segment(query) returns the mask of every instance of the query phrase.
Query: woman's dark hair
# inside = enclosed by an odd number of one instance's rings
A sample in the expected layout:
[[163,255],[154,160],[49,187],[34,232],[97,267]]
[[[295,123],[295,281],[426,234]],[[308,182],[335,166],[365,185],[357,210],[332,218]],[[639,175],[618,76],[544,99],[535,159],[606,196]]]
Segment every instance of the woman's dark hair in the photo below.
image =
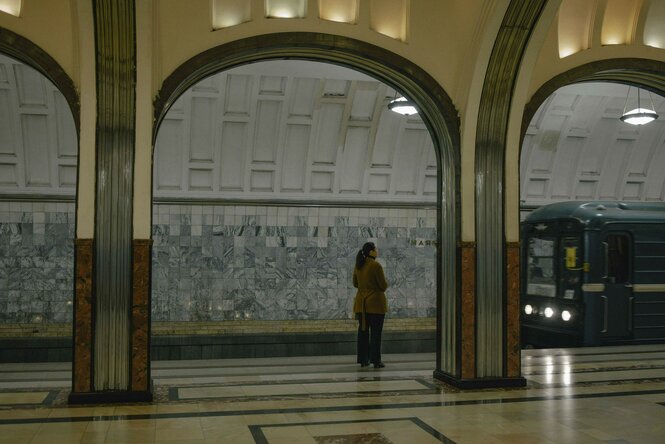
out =
[[356,258],[356,264],[355,262],[356,269],[360,269],[363,267],[370,252],[376,249],[375,243],[370,242],[366,242],[363,246],[361,250],[357,253]]

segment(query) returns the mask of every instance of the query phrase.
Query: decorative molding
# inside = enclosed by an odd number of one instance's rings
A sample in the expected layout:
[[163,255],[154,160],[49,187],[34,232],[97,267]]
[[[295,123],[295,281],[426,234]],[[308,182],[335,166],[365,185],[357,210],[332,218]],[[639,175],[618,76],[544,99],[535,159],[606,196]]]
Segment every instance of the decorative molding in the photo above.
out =
[[477,377],[502,377],[506,353],[501,332],[503,328],[505,258],[504,253],[504,169],[507,129],[513,91],[521,61],[532,31],[538,20],[547,0],[512,0],[505,14],[490,57],[482,93],[478,117],[476,144],[476,230],[477,252],[477,328]]
[[130,313],[132,293],[132,209],[135,131],[135,84],[136,80],[135,63],[135,9],[134,0],[94,0],[95,39],[97,59],[97,146],[96,165],[97,173],[95,243],[96,264],[95,295],[96,299],[95,318],[94,389],[98,391],[113,390],[127,390],[130,386]]

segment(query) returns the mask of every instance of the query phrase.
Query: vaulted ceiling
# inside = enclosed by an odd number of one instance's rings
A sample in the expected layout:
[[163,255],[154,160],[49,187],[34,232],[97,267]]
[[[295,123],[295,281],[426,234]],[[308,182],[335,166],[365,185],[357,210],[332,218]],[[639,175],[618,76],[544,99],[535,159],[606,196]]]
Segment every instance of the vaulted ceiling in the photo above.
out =
[[395,96],[394,90],[378,81],[361,73],[330,64],[292,60],[263,62],[244,66],[217,74],[197,84],[182,96],[168,113],[159,130],[155,151],[154,191],[156,197],[188,197],[238,199],[301,199],[321,201],[386,201],[433,202],[436,189],[436,158],[429,133],[418,115],[404,117],[388,110],[387,105]]
[[0,54],[0,194],[28,194],[71,195],[75,194],[77,152],[78,148],[76,132],[71,112],[65,99],[55,86],[42,75],[31,67]]
[[[556,201],[593,199],[659,201],[665,200],[665,151],[664,100],[660,96],[652,95],[654,106],[661,116],[658,120],[643,126],[633,126],[618,120],[624,111],[629,86],[612,83],[582,83],[561,88],[544,102],[533,119],[524,138],[521,157],[521,195],[522,203],[532,207]],[[627,105],[629,110],[637,107],[637,89],[632,87]],[[648,92],[641,91],[642,105],[651,104]]]
[[[256,63],[216,74],[191,88],[174,104],[159,129],[155,150],[154,194],[156,198],[269,199],[317,201],[361,201],[434,203],[437,171],[433,146],[427,129],[418,116],[401,116],[387,110],[387,103],[396,96],[393,89],[364,74],[338,66],[313,62],[287,60]],[[642,127],[631,126],[618,120],[626,105],[627,85],[607,83],[584,83],[561,88],[542,104],[528,128],[521,151],[521,197],[523,206],[537,206],[555,201],[587,199],[665,201],[665,129],[663,118]],[[60,92],[36,70],[0,54],[0,194],[73,195],[75,191],[77,140],[72,114]],[[665,99],[653,94],[653,103],[660,114],[665,113]],[[636,107],[636,88],[632,88],[628,108]],[[648,95],[642,91],[642,100],[649,103]]]

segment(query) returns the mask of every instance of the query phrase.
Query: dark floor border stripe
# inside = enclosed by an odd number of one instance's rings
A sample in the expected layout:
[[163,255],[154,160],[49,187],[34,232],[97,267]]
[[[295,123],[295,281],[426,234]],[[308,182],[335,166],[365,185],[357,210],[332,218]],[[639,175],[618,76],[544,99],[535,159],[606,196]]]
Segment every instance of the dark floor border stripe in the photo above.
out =
[[421,379],[415,378],[405,378],[403,379],[382,380],[377,382],[393,382],[415,381],[424,387],[421,389],[397,389],[337,392],[307,393],[309,392],[287,394],[247,396],[209,396],[193,398],[180,398],[179,389],[198,388],[219,388],[264,385],[295,385],[318,384],[335,384],[339,383],[343,384],[357,382],[376,382],[378,381],[364,381],[354,380],[346,381],[342,380],[338,381],[312,382],[286,382],[278,384],[248,384],[226,385],[195,386],[189,387],[184,386],[169,387],[168,394],[170,401],[220,400],[231,401],[271,400],[305,396],[309,397],[327,395],[339,397],[346,396],[376,395],[389,394],[392,396],[397,395],[428,394],[440,393],[442,387],[431,384]]
[[[246,372],[242,373],[222,374],[198,375],[189,375],[167,376],[155,375],[153,372],[153,380],[158,380],[160,381],[176,379],[194,379],[213,378],[246,376],[275,376],[301,374],[331,374],[329,370],[312,371],[302,372],[300,370],[296,372],[285,370],[283,372],[273,373],[250,373]],[[388,368],[376,370],[375,369],[367,370],[359,370],[351,369],[348,371],[336,371],[337,374],[364,374],[384,372],[420,372],[425,371],[430,373],[434,371],[434,367],[429,368],[406,368],[404,369]]]
[[[274,376],[299,374],[331,374],[330,370],[323,370],[302,372],[299,366],[297,372],[285,370],[283,372],[269,373],[250,373],[246,372],[240,373],[223,373],[195,375],[188,375],[184,374],[178,375],[159,375],[153,370],[152,379],[162,381],[177,379],[191,379],[214,378],[219,378],[245,376]],[[409,368],[401,369],[389,368],[378,370],[356,370],[355,368],[345,372],[334,372],[341,374],[363,374],[375,372],[414,372],[425,371],[430,372],[434,370],[433,366],[430,368]],[[9,383],[30,382],[36,379],[27,379],[23,378],[19,379],[12,379],[0,378],[0,384],[5,383]],[[71,381],[71,376],[64,378],[38,378],[39,381],[57,382],[58,381]],[[22,372],[12,372],[15,373],[24,373]]]
[[565,363],[555,362],[550,364],[526,363],[522,360],[522,368],[543,367],[553,366],[572,365],[576,365],[594,363],[601,363],[605,362],[609,363],[620,362],[638,362],[661,361],[665,361],[665,356],[660,358],[646,358],[634,359],[636,358],[628,359],[609,359],[593,360],[573,362]]
[[[33,370],[29,369],[20,369],[18,368],[14,370],[0,370],[0,374],[15,373],[29,374],[32,373],[54,373],[63,372],[71,373],[71,364],[67,368],[63,369],[46,369],[42,370],[34,369]],[[28,365],[31,363],[26,363],[24,364]]]
[[72,379],[71,376],[59,378],[43,378],[41,377],[29,379],[24,378],[16,379],[8,379],[0,378],[0,384],[5,383],[9,383],[32,382],[36,381],[43,382],[50,382],[63,381],[71,382]]
[[604,368],[582,369],[578,369],[567,371],[563,371],[549,372],[545,371],[527,372],[522,372],[522,376],[526,377],[533,376],[538,376],[550,374],[554,375],[565,374],[586,374],[591,373],[614,372],[636,371],[657,370],[661,369],[665,369],[665,365],[663,366],[655,366],[641,367],[637,366],[631,367],[610,367]]
[[[188,370],[246,368],[248,367],[257,368],[282,367],[293,367],[314,366],[318,367],[341,366],[352,365],[350,361],[331,363],[311,363],[255,364],[251,363],[251,358],[247,358],[248,362],[244,364],[220,365],[204,365],[190,366],[162,367],[154,364],[157,362],[166,362],[164,361],[152,361],[152,372],[179,370]],[[45,370],[33,369],[0,370],[0,374],[9,373],[46,373],[71,372],[71,365],[65,369],[43,369]],[[435,367],[435,359],[424,359],[422,360],[392,360],[387,362],[388,365],[397,364],[431,364],[431,368]],[[273,358],[277,360],[282,358]],[[258,359],[266,359],[264,358],[255,358]],[[31,363],[24,363],[28,365]]]
[[562,383],[543,383],[527,378],[528,381],[533,387],[550,389],[559,388],[563,388],[579,386],[591,386],[601,384],[605,385],[620,384],[627,384],[635,382],[641,383],[647,381],[658,383],[665,382],[665,374],[662,378],[654,377],[641,378],[621,379],[600,380],[580,381],[575,381],[568,384]]
[[414,380],[427,387],[433,390],[441,391],[444,387],[435,383],[432,383],[424,379],[420,378],[414,378],[411,380]]
[[59,393],[59,391],[57,390],[51,390],[47,396],[42,402],[41,405],[45,406],[49,406],[53,404]]
[[256,444],[267,444],[269,443],[262,429],[267,428],[276,428],[293,427],[323,425],[336,425],[365,423],[384,422],[409,421],[436,439],[446,444],[456,444],[455,442],[423,421],[416,417],[398,417],[394,418],[387,418],[360,420],[321,421],[302,423],[287,423],[252,425],[248,426]]
[[[618,351],[595,352],[598,350],[602,350],[602,347],[595,348],[594,352],[588,353],[583,352],[579,353],[572,352],[567,354],[563,353],[547,353],[547,351],[560,350],[562,349],[545,349],[527,350],[522,350],[523,353],[528,352],[527,354],[533,358],[553,357],[572,356],[586,356],[605,355],[628,354],[638,354],[661,353],[665,353],[665,348],[661,348],[656,350],[647,350],[641,351],[626,349],[628,350]],[[577,348],[572,348],[568,349],[563,349],[564,350],[572,350],[577,351]],[[629,344],[626,348],[631,348]],[[536,354],[530,354],[535,352],[539,352]],[[615,347],[614,345],[609,347]],[[525,357],[524,353],[522,357]]]
[[331,384],[342,383],[365,382],[385,382],[408,381],[415,381],[430,388],[440,387],[433,385],[420,377],[404,375],[406,376],[375,376],[354,378],[318,379],[300,379],[272,381],[255,381],[220,383],[198,384],[180,384],[168,387],[177,389],[184,388],[206,388],[229,387],[254,386],[275,386],[286,385],[309,384]]
[[330,392],[310,394],[311,393],[298,393],[286,394],[246,396],[230,396],[187,398],[170,399],[168,400],[185,402],[204,401],[235,402],[262,401],[317,399],[331,399],[355,397],[384,396],[401,396],[438,394],[441,391],[434,391],[428,388],[422,388],[424,389],[371,391],[337,392]]
[[287,414],[296,413],[317,413],[366,410],[385,410],[411,408],[447,407],[474,405],[505,404],[564,400],[638,396],[644,395],[665,394],[665,389],[652,390],[611,392],[587,394],[540,396],[529,397],[469,400],[420,402],[422,403],[401,403],[319,407],[299,408],[284,408],[226,411],[195,412],[149,414],[64,417],[28,418],[10,419],[0,419],[0,425],[64,423],[108,421],[143,420],[218,417],[253,415]]
[[[251,359],[267,359],[265,358],[247,358],[248,362],[244,364],[216,365],[187,366],[173,367],[162,367],[154,365],[157,362],[165,362],[163,361],[153,361],[152,370],[155,371],[182,370],[217,368],[241,368],[252,367],[256,368],[273,367],[284,367],[295,366],[299,367],[304,366],[341,366],[352,365],[353,360],[337,362],[308,363],[308,362],[299,363],[269,364],[255,364],[251,363]],[[385,362],[388,364],[421,364],[423,363],[430,364],[435,367],[435,359],[428,358],[430,359],[416,360],[392,360]],[[289,359],[287,358],[267,358],[270,359]],[[317,355],[310,358],[316,359]],[[350,358],[355,359],[355,355]]]

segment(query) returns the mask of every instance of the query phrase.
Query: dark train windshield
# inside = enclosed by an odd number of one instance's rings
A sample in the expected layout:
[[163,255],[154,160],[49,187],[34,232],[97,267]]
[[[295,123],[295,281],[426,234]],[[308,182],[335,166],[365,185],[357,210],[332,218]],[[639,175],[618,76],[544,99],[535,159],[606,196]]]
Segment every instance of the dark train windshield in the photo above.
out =
[[560,237],[543,235],[537,236],[532,236],[527,239],[527,286],[526,291],[528,295],[551,297],[558,297],[566,299],[574,299],[581,295],[582,271],[581,238],[574,236],[566,236],[565,234]]
[[531,237],[528,239],[527,270],[527,290],[528,294],[543,296],[556,297],[555,257],[556,237]]

